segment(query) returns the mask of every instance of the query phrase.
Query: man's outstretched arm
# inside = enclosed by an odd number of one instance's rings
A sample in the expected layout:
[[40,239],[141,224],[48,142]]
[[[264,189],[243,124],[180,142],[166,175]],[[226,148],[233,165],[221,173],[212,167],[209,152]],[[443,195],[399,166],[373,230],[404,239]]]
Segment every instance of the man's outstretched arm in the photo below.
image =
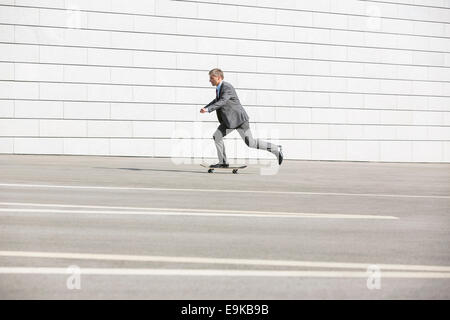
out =
[[205,113],[208,112],[208,107],[216,102],[217,99],[216,98],[213,100],[207,105],[200,110],[201,113]]

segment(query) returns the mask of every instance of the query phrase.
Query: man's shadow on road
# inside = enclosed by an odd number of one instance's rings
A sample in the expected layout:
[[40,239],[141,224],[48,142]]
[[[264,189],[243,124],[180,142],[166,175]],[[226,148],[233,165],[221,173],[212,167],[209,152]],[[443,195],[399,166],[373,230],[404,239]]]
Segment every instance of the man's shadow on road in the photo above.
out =
[[101,169],[113,169],[120,170],[139,171],[144,171],[163,172],[175,172],[194,173],[199,173],[203,174],[208,173],[205,171],[193,170],[189,170],[169,169],[153,169],[145,168],[147,169],[135,168],[121,168],[103,167],[94,167],[92,168]]
[[[148,169],[134,168],[123,168],[103,167],[94,167],[92,168],[101,169],[111,169],[120,170],[139,171],[144,171],[163,172],[175,172],[192,173],[209,174],[211,174],[206,171],[208,170],[203,171],[195,170],[189,170],[169,169],[152,169],[146,168]],[[214,174],[227,174],[228,172],[223,171],[225,172],[214,172]]]

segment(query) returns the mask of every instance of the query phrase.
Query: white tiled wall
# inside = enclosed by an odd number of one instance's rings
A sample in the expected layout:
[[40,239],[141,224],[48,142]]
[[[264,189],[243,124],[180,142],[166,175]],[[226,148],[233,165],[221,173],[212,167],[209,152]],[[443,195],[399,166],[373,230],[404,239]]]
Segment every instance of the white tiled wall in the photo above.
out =
[[[423,162],[450,162],[450,0],[388,0],[384,1],[354,0],[132,0],[0,0],[0,153],[100,155],[166,157],[174,156],[197,157],[216,157],[212,136],[217,124],[216,114],[200,115],[199,109],[213,99],[215,93],[208,81],[208,70],[218,67],[225,71],[225,80],[233,84],[250,117],[254,136],[283,144],[286,159]],[[235,131],[225,139],[229,157],[272,158],[269,153],[247,148]]]

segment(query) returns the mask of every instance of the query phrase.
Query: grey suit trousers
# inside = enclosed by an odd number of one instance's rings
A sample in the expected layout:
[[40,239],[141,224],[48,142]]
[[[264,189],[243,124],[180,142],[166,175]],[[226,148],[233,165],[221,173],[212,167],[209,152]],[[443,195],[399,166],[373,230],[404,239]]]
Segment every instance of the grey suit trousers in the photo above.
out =
[[[235,128],[239,133],[242,138],[248,147],[259,149],[266,150],[274,154],[278,159],[278,152],[279,154],[278,146],[272,143],[259,139],[254,139],[252,135],[248,121],[246,121],[236,128]],[[219,159],[219,163],[229,163],[226,155],[224,143],[223,139],[226,135],[235,129],[226,128],[225,124],[220,124],[213,136],[217,150],[218,157]]]

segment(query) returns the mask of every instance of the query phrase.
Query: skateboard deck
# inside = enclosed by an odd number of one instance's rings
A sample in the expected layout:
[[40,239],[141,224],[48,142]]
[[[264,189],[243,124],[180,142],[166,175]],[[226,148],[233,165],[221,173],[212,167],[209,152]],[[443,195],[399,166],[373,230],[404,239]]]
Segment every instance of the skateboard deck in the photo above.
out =
[[230,166],[226,168],[210,168],[210,165],[208,164],[201,164],[202,167],[208,168],[208,173],[213,173],[215,169],[216,170],[232,170],[233,174],[237,174],[239,169],[243,169],[247,167],[246,165],[234,166]]

